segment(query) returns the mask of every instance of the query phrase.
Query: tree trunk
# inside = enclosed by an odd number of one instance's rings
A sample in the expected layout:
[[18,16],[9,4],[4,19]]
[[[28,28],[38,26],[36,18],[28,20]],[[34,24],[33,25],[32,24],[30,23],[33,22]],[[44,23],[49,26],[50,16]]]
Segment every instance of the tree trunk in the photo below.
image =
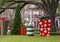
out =
[[55,18],[56,12],[59,2],[59,0],[58,0],[54,6],[53,5],[53,9],[52,7],[50,11],[51,11],[51,12],[52,24],[52,32],[56,32],[56,25]]
[[51,13],[52,22],[52,26],[51,30],[52,32],[56,32],[56,28],[55,21],[55,14],[53,14],[56,12]]

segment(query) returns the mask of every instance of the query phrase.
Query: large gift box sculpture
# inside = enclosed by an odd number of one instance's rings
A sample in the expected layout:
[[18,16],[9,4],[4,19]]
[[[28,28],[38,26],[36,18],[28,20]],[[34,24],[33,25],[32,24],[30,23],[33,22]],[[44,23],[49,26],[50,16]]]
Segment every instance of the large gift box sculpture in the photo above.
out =
[[40,30],[40,36],[49,36],[51,32],[51,31],[52,19],[48,16],[44,16],[46,17],[42,17],[39,21],[38,19],[38,23]]
[[25,26],[21,27],[23,26],[20,26],[20,35],[26,35],[26,27]]

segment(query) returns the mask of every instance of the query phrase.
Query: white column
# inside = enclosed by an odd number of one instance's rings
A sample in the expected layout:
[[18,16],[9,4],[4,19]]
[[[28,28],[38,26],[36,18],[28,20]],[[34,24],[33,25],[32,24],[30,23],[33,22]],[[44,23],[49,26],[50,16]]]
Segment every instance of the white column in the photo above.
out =
[[58,28],[60,28],[60,20],[58,20]]

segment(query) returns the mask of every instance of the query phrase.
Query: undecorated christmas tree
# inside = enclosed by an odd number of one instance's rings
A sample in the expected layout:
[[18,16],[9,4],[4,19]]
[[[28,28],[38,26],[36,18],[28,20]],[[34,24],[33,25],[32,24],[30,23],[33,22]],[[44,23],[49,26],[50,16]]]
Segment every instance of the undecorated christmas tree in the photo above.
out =
[[21,25],[22,27],[21,17],[20,8],[19,10],[20,6],[18,4],[17,6],[15,16],[12,27],[11,34],[14,35],[19,35],[19,31],[21,31],[19,29]]

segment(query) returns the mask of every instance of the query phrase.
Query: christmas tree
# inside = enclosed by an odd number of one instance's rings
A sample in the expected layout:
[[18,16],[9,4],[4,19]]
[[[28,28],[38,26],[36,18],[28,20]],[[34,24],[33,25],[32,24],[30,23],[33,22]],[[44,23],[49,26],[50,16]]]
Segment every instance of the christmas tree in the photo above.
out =
[[19,10],[20,6],[18,5],[17,4],[16,11],[14,21],[12,27],[11,34],[15,35],[19,35],[19,34],[20,28],[19,30],[20,26],[22,26],[21,17],[20,8]]

